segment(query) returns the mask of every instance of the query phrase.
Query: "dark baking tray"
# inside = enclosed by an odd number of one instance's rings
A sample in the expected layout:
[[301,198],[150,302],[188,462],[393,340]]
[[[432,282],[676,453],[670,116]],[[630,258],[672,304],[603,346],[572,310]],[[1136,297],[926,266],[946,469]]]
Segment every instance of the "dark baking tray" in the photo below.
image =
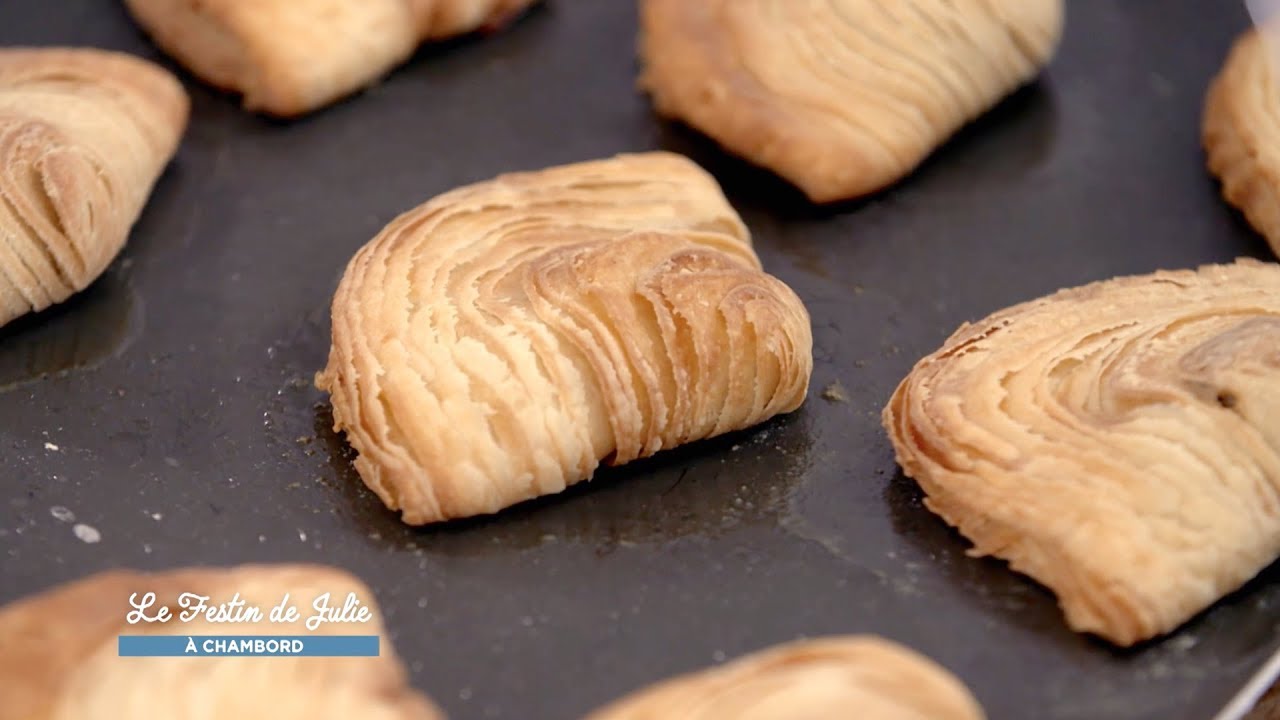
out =
[[[651,681],[797,636],[873,632],[904,642],[957,671],[996,719],[1210,718],[1280,644],[1280,568],[1275,567],[1167,640],[1124,653],[1066,631],[1051,594],[995,562],[966,559],[966,543],[922,507],[917,487],[898,473],[877,415],[898,379],[963,321],[1060,288],[1107,277],[1270,253],[1222,201],[1206,172],[1197,137],[1203,92],[1247,18],[1237,3],[1196,0],[1071,0],[1066,41],[1048,73],[940,151],[913,178],[869,201],[816,210],[784,183],[727,156],[693,133],[657,120],[635,88],[635,3],[622,0],[552,0],[500,35],[425,49],[382,85],[308,119],[287,124],[258,118],[183,74],[194,100],[192,127],[118,262],[84,295],[0,333],[0,440],[5,456],[0,493],[0,602],[108,567],[312,560],[350,568],[374,586],[413,681],[457,718],[570,718]],[[765,265],[799,292],[813,315],[816,363],[811,398],[801,411],[760,429],[678,450],[492,518],[421,530],[405,528],[362,487],[311,376],[327,359],[329,297],[349,256],[395,215],[444,190],[501,173],[654,148],[684,151],[716,174],[754,232]],[[0,44],[83,44],[160,57],[114,1],[2,0]],[[63,505],[101,532],[102,542],[86,545],[49,511]],[[838,381],[848,402],[823,399],[822,390]]]

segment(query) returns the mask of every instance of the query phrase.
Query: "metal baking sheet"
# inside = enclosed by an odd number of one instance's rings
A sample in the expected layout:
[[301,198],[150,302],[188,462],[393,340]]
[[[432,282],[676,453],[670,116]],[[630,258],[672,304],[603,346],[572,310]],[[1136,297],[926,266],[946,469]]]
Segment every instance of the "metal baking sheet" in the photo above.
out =
[[[190,130],[119,261],[82,297],[0,332],[0,442],[0,602],[107,568],[297,561],[332,563],[355,571],[375,588],[413,681],[456,718],[571,718],[651,681],[798,636],[874,632],[908,644],[958,672],[996,719],[1212,718],[1280,646],[1280,568],[1273,568],[1168,639],[1125,652],[1068,632],[1049,593],[995,561],[966,559],[966,542],[921,507],[919,490],[898,473],[877,415],[897,381],[959,324],[1010,304],[1094,279],[1270,253],[1219,197],[1197,142],[1203,92],[1247,18],[1242,7],[1191,0],[1073,0],[1064,46],[1045,77],[952,141],[908,181],[868,201],[818,209],[785,184],[726,155],[692,132],[656,119],[635,88],[635,7],[628,0],[551,0],[502,34],[424,49],[376,88],[302,121],[283,123],[244,114],[233,100],[182,75],[195,102]],[[451,187],[503,173],[653,148],[684,151],[716,174],[750,226],[767,268],[797,289],[814,317],[816,363],[811,399],[800,412],[752,431],[667,453],[499,516],[420,530],[404,527],[361,486],[312,375],[327,359],[329,299],[348,257],[395,215]],[[115,1],[1,0],[0,44],[89,44],[161,59]],[[101,532],[101,542],[86,545],[49,512],[61,505]],[[822,390],[839,381],[848,401],[824,400]]]

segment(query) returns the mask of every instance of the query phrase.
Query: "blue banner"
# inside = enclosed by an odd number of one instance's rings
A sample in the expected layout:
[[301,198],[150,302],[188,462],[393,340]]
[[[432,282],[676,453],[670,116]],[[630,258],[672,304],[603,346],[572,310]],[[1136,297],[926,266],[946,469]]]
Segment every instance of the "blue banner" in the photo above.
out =
[[375,657],[380,654],[380,636],[234,636],[139,635],[135,636],[118,636],[118,654],[122,657]]

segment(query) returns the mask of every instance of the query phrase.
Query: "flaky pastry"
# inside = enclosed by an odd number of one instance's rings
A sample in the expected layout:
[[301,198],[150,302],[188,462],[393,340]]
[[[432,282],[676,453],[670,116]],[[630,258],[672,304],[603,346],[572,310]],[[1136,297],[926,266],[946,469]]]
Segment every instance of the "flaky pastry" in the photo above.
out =
[[132,14],[160,47],[213,86],[242,94],[245,108],[281,117],[304,115],[370,85],[407,59],[421,42],[441,39],[499,25],[531,4],[534,0],[124,0]]
[[972,555],[995,555],[1055,591],[1070,627],[1125,646],[1168,632],[1250,579],[1280,555],[1280,266],[1244,260],[1234,264],[1116,279],[1068,290],[1000,312],[957,331],[940,350],[920,361],[897,389],[883,417],[903,469],[927,493],[926,505],[975,543]]
[[355,464],[366,484],[409,523],[418,524],[493,512],[590,477],[600,462],[618,465],[688,442],[748,427],[802,404],[813,362],[809,314],[789,287],[762,271],[746,229],[710,176],[681,156],[653,152],[504,176],[442,195],[394,220],[351,260],[333,301],[333,348],[317,385],[331,393],[335,423],[359,454]]
[[847,199],[881,190],[911,172],[941,143],[1039,72],[1056,49],[1063,25],[1063,0],[698,0],[641,0],[641,86],[651,94],[658,113],[683,121],[714,139],[728,150],[783,176],[817,203]]
[[177,81],[166,71],[146,61],[118,53],[86,49],[7,49],[0,49],[0,326],[24,314],[64,301],[97,278],[121,250],[150,193],[153,184],[174,153],[186,125],[189,99]]
[[1220,179],[1223,197],[1232,205],[1240,209],[1253,227],[1267,239],[1274,251],[1280,254],[1280,86],[1269,62],[1264,37],[1251,29],[1236,42],[1222,70],[1212,83],[1206,101],[1203,122],[1202,139],[1211,172]]
[[635,693],[588,716],[587,720],[980,720],[985,713],[966,687],[944,668],[924,656],[892,642],[870,636],[846,636],[795,642],[756,652],[722,666],[672,679]]
[[[413,691],[384,631],[372,592],[357,579],[342,571],[321,566],[288,565],[209,569],[186,569],[153,574],[124,571],[107,572],[0,607],[0,720],[119,720],[151,718],[178,720],[203,718],[296,719],[440,720],[443,716],[428,700]],[[193,636],[242,635],[259,636],[380,635],[379,657],[119,657],[117,636],[146,634]],[[179,599],[184,592],[204,596],[209,607],[231,602],[237,592],[245,607],[259,607],[266,618],[260,622],[213,623],[201,616],[182,623]],[[312,603],[324,593],[330,593],[329,607],[341,606],[348,593],[355,593],[363,605],[375,610],[368,622],[333,622],[309,630],[304,622],[315,613]],[[133,595],[140,603],[148,591],[156,593],[156,604],[146,610],[154,618],[166,606],[173,617],[166,622],[127,624]],[[270,622],[269,610],[287,600],[300,611],[298,622]]]

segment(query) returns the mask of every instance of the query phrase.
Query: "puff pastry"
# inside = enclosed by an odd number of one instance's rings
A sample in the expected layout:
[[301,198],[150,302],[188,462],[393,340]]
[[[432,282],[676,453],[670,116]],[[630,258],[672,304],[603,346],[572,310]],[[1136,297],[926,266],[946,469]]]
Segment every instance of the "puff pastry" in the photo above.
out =
[[1250,30],[1236,42],[1221,72],[1212,83],[1206,99],[1202,134],[1210,171],[1220,179],[1224,199],[1241,210],[1252,226],[1266,238],[1275,252],[1280,253],[1280,142],[1280,84],[1274,76],[1264,38],[1257,30]]
[[[246,566],[230,569],[185,569],[155,574],[115,571],[92,576],[0,608],[0,687],[6,688],[0,706],[0,720],[118,720],[122,718],[259,718],[407,720],[439,720],[443,717],[430,702],[407,687],[407,679],[375,612],[370,623],[323,624],[314,633],[303,626],[315,597],[331,592],[332,605],[341,605],[348,592],[354,592],[365,606],[376,608],[372,591],[346,572],[319,566],[280,566]],[[149,634],[302,636],[324,634],[381,635],[380,656],[361,658],[288,657],[119,658],[117,636]],[[276,622],[213,624],[201,619],[149,624],[126,624],[131,593],[155,592],[158,603],[150,613],[165,605],[177,616],[179,594],[189,592],[207,596],[210,606],[230,601],[236,592],[247,605],[260,607],[265,614],[288,594],[303,619],[296,623]]]
[[304,115],[374,83],[391,69],[408,59],[421,42],[446,38],[501,24],[531,4],[534,0],[124,0],[136,20],[162,48],[211,85],[243,95],[245,108],[281,117]]
[[587,720],[863,720],[983,720],[984,712],[967,688],[944,668],[909,649],[875,637],[848,636],[796,642],[761,651],[719,667],[670,680],[638,692],[588,716]]
[[1063,25],[1063,0],[724,0],[641,0],[641,86],[651,94],[658,113],[687,123],[753,163],[769,168],[800,188],[815,203],[849,199],[882,189],[910,173],[941,143],[1039,72],[1056,49]]
[[957,331],[938,352],[920,361],[896,391],[883,416],[904,472],[923,486],[928,507],[974,542],[973,555],[995,555],[1055,591],[1070,627],[1126,646],[1170,631],[1250,579],[1280,554],[1280,266],[1243,260],[1234,264],[1116,279],[1069,290],[1004,310]]
[[317,376],[317,385],[332,394],[335,424],[359,453],[355,464],[366,484],[409,523],[418,524],[493,512],[590,477],[599,463],[622,464],[680,444],[748,427],[797,408],[805,397],[812,365],[812,341],[808,313],[791,289],[762,271],[744,226],[710,176],[681,156],[653,152],[505,176],[444,194],[397,218],[351,260],[333,301],[333,344],[327,369]]
[[187,121],[188,99],[178,82],[167,72],[150,63],[123,54],[87,49],[9,49],[0,49],[0,326],[24,314],[61,302],[86,287],[103,272],[123,246],[150,193],[153,184],[174,153]]

